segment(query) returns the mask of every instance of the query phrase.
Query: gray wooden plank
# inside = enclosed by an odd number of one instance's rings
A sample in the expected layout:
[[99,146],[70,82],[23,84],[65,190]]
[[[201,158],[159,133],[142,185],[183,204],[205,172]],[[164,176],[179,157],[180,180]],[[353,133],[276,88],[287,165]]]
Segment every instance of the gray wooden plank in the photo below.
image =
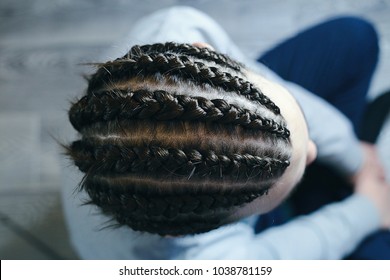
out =
[[2,237],[0,240],[0,259],[78,259],[70,244],[63,217],[59,194],[46,192],[34,193],[22,193],[2,192],[0,198],[0,233]]

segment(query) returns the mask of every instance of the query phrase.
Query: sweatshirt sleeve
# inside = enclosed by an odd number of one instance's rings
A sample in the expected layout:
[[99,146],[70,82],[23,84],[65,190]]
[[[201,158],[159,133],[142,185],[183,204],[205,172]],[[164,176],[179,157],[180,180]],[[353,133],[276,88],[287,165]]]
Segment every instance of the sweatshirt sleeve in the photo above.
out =
[[369,234],[379,227],[379,216],[373,205],[365,197],[354,195],[341,202],[331,204],[310,215],[298,218],[284,225],[271,228],[258,235],[254,234],[250,225],[240,222],[234,225],[226,226],[206,234],[190,237],[167,239],[171,253],[176,252],[175,258],[184,259],[340,259],[351,253],[356,246]]
[[[369,234],[379,227],[379,214],[370,201],[365,197],[358,195],[354,195],[342,202],[331,204],[310,215],[301,217],[287,224],[282,229],[272,228],[257,237],[255,241],[265,244],[269,247],[269,257],[276,259],[340,259],[351,253],[362,240]],[[288,233],[291,237],[286,238]]]

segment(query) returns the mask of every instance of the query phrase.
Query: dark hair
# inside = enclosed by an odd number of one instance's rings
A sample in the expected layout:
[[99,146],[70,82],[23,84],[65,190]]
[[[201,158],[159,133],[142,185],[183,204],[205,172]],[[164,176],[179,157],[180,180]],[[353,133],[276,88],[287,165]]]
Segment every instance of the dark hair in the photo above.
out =
[[123,57],[101,64],[96,64],[98,69],[90,78],[86,94],[73,104],[69,112],[70,121],[75,129],[80,132],[81,139],[70,144],[66,149],[76,165],[86,175],[80,185],[89,195],[92,202],[122,225],[127,225],[134,230],[167,235],[179,235],[206,232],[230,222],[228,216],[237,208],[265,194],[282,175],[289,164],[291,149],[288,130],[278,107],[254,85],[246,80],[242,65],[223,55],[208,49],[169,42],[171,43],[135,46]]

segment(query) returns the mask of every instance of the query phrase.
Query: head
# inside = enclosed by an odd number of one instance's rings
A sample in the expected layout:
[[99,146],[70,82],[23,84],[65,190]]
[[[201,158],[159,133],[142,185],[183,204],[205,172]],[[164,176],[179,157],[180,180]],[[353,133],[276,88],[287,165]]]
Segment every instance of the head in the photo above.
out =
[[80,185],[90,196],[91,202],[122,225],[126,225],[135,230],[165,235],[180,235],[206,232],[249,215],[267,212],[282,202],[301,178],[306,164],[312,160],[313,154],[304,117],[297,103],[286,90],[247,70],[243,65],[209,49],[185,44],[166,43],[133,47],[125,56],[102,64],[97,64],[97,71],[90,77],[86,94],[71,106],[69,116],[72,124],[80,133],[80,139],[68,145],[68,152],[75,164],[86,175]]

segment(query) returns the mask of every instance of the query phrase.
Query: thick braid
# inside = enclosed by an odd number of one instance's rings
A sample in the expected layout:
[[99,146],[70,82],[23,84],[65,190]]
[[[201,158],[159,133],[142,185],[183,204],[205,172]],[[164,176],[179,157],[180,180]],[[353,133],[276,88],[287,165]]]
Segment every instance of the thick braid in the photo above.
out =
[[180,56],[172,54],[153,54],[149,55],[141,55],[138,60],[122,60],[106,63],[98,70],[96,74],[92,76],[89,82],[88,94],[93,94],[106,85],[112,84],[129,79],[135,76],[145,76],[158,74],[163,75],[169,72],[169,76],[176,76],[185,80],[189,79],[200,85],[205,84],[220,87],[227,91],[236,92],[250,100],[268,108],[276,114],[280,114],[280,110],[273,102],[251,83],[229,73],[222,71],[216,67],[209,67],[201,62],[193,62],[186,56]]
[[229,155],[219,154],[211,150],[203,151],[193,149],[183,150],[175,148],[166,148],[154,146],[132,147],[112,144],[94,145],[86,140],[74,141],[71,147],[75,164],[81,171],[86,173],[113,174],[141,174],[146,175],[152,178],[154,174],[162,174],[167,173],[166,178],[170,174],[174,176],[198,177],[221,178],[228,177],[248,179],[267,179],[279,177],[289,164],[289,160],[283,160],[246,154],[233,154]]
[[260,189],[255,187],[249,188],[236,189],[225,190],[224,192],[212,190],[188,190],[182,194],[172,193],[164,194],[157,191],[152,192],[146,188],[124,187],[108,184],[103,180],[86,179],[83,185],[83,189],[87,191],[94,203],[101,207],[105,207],[115,205],[115,208],[121,208],[134,212],[141,211],[150,218],[162,216],[170,219],[180,214],[187,214],[189,213],[201,216],[207,214],[208,211],[220,211],[249,202],[267,193],[269,188]]
[[[252,189],[230,190],[223,192],[216,192],[211,190],[190,192],[189,190],[186,194],[169,194],[151,193],[143,188],[139,188],[135,190],[131,187],[125,188],[112,185],[100,180],[90,180],[88,179],[84,181],[83,187],[87,192],[91,199],[91,203],[101,207],[104,213],[113,215],[121,224],[127,224],[135,230],[146,231],[152,233],[175,235],[200,233],[217,227],[221,225],[221,218],[222,214],[228,212],[234,207],[250,202],[268,192],[268,188],[262,189]],[[182,218],[189,215],[192,217],[190,222]]]
[[190,44],[182,44],[171,42],[165,43],[157,43],[155,44],[138,46],[138,45],[132,47],[128,53],[123,57],[118,60],[136,59],[140,56],[145,54],[160,53],[170,53],[183,55],[187,55],[197,59],[213,62],[219,65],[224,66],[233,70],[237,71],[241,71],[243,66],[240,62],[235,61],[224,55],[211,50],[208,48],[201,48],[194,46]]
[[229,103],[222,99],[217,99],[209,100],[203,97],[194,97],[183,95],[176,95],[160,90],[151,92],[144,90],[138,90],[133,92],[116,90],[117,91],[105,91],[83,97],[70,108],[69,115],[70,121],[76,130],[80,131],[84,127],[97,122],[104,122],[116,120],[144,119],[149,118],[159,121],[166,120],[173,120],[202,121],[238,125],[248,129],[265,131],[287,139],[289,136],[289,130],[284,126],[271,119],[266,118]]

